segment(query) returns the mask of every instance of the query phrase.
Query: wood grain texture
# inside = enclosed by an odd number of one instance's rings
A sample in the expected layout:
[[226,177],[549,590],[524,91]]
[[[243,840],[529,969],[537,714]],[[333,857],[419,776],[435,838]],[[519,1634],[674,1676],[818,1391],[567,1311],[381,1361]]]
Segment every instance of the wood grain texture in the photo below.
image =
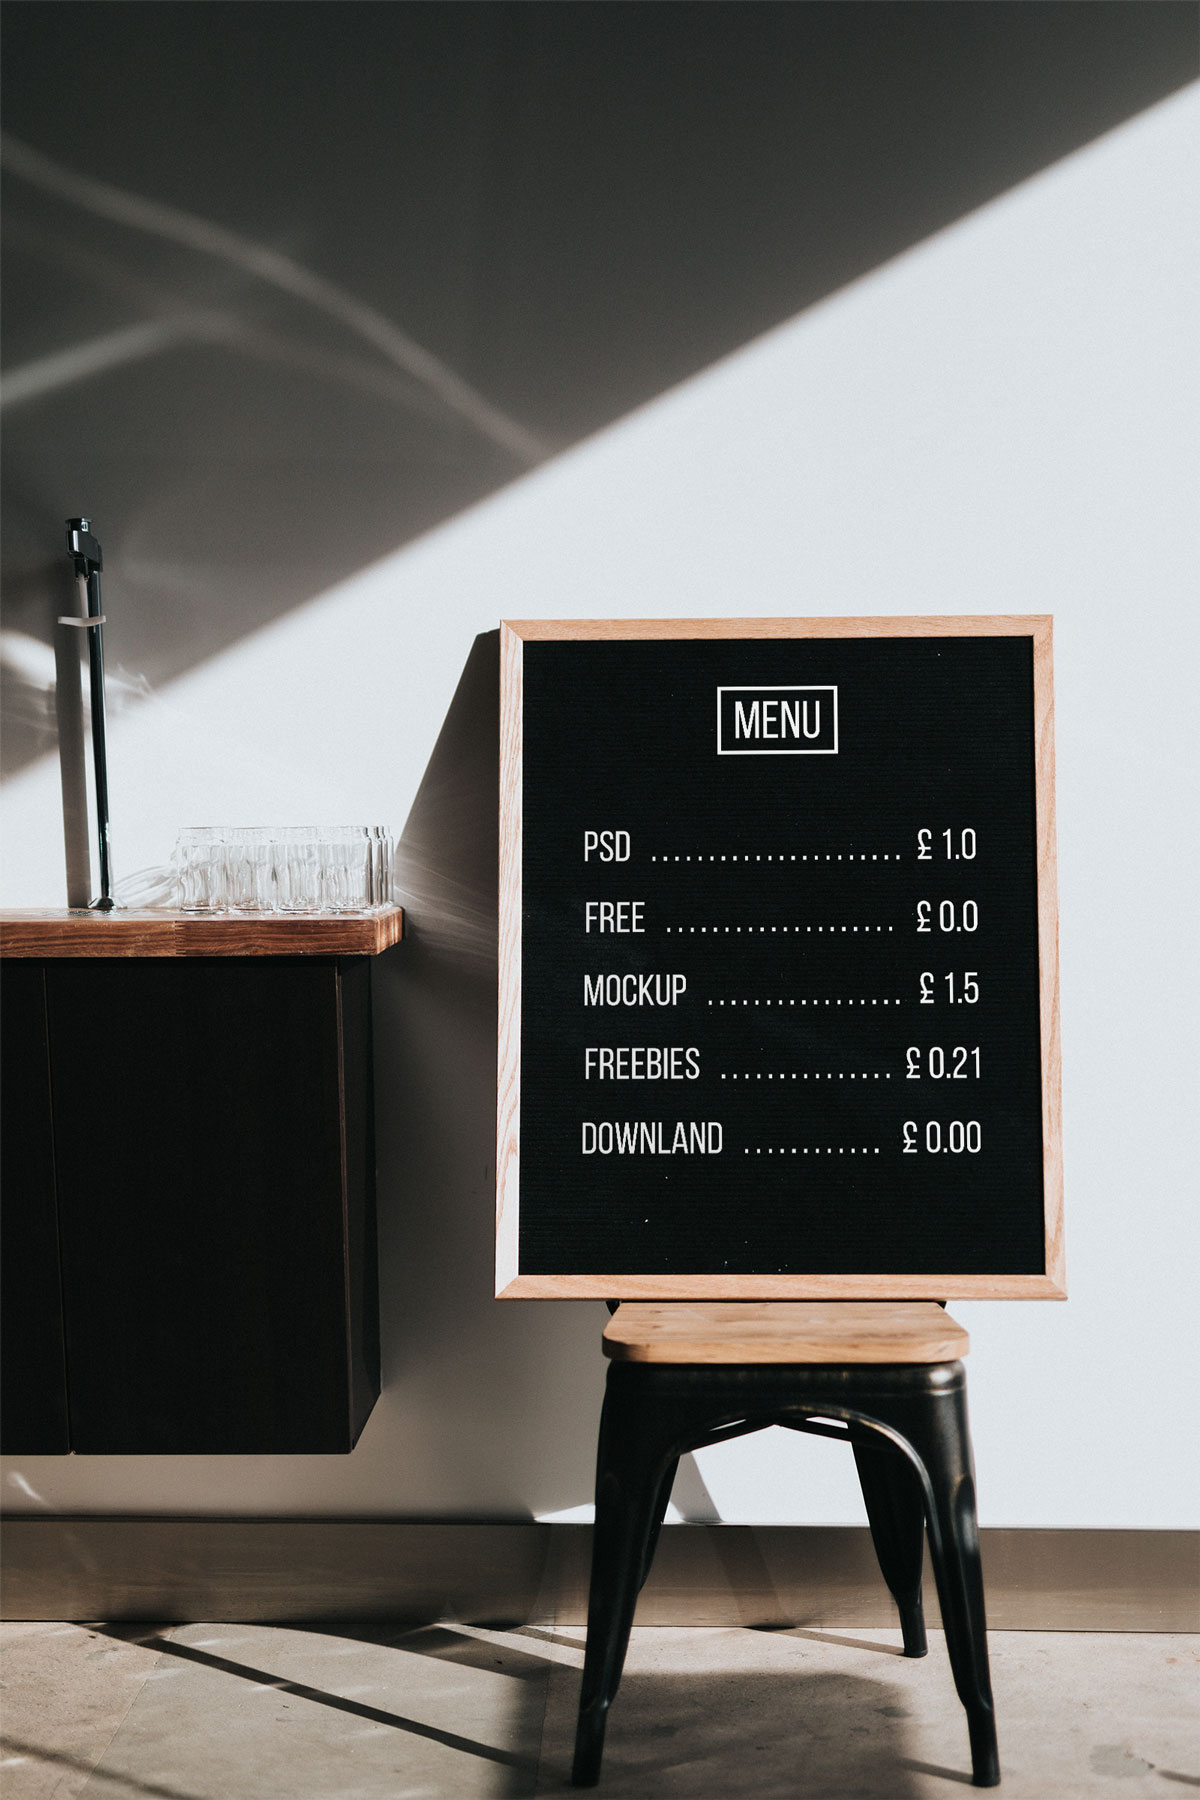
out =
[[583,620],[539,620],[505,621],[501,633],[511,633],[522,640],[754,639],[931,637],[946,636],[1033,636],[1037,644],[1040,632],[1050,633],[1050,615],[964,615],[960,616],[877,616],[733,619]]
[[968,1354],[969,1335],[934,1302],[801,1302],[701,1304],[622,1304],[603,1331],[603,1354],[615,1361],[679,1364],[920,1364],[955,1361]]
[[523,648],[520,636],[502,624],[501,631],[498,1065],[497,1142],[496,1296],[505,1297],[518,1273],[522,887],[523,711],[522,706]]
[[786,1301],[790,1300],[1001,1299],[1065,1299],[1061,1286],[1048,1275],[904,1274],[756,1274],[752,1275],[630,1274],[561,1275],[518,1274],[497,1292],[501,1299],[521,1299],[708,1300]]
[[[930,1298],[1066,1299],[1063,1239],[1063,1194],[1052,644],[1052,618],[1048,615],[905,616],[737,619],[510,620],[502,623],[500,966],[500,1087],[498,1116],[496,1293],[499,1298],[757,1300]],[[1044,1273],[1001,1275],[926,1274],[818,1275],[525,1275],[519,1269],[521,860],[522,751],[522,648],[525,641],[952,637],[1014,636],[1031,638],[1033,651],[1045,1256]]]
[[1055,1284],[1056,1297],[1066,1298],[1065,1255],[1063,1225],[1063,1185],[1060,1027],[1052,619],[1038,619],[1033,636],[1035,759],[1040,1012],[1041,1028],[1043,1161],[1046,1277]]
[[0,955],[25,958],[376,955],[402,939],[404,910],[397,906],[370,912],[333,914],[195,914],[163,909],[123,910],[106,913],[60,910],[7,910],[0,914]]

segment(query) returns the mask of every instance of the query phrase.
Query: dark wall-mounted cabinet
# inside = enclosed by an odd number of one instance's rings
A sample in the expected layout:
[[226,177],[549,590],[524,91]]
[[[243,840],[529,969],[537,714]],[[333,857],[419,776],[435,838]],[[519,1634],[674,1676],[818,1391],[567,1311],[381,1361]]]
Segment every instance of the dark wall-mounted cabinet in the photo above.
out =
[[[98,953],[6,956],[3,966],[3,1449],[16,1453],[186,1454],[344,1452],[351,1450],[380,1391],[370,1032],[371,956],[278,953],[294,940],[278,930],[270,954]],[[90,947],[105,924],[80,920]]]
[[59,1258],[50,1076],[42,966],[20,962],[0,967],[0,1195],[3,1201],[0,1255],[0,1445],[27,1453],[62,1453],[70,1448]]

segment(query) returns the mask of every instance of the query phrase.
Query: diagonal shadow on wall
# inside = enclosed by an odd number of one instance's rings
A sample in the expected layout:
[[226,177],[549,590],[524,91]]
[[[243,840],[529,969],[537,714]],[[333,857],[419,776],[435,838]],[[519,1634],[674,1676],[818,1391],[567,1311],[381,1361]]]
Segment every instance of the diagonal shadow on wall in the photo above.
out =
[[7,630],[18,634],[8,671],[4,750],[10,771],[53,745],[52,714],[39,699],[37,643],[49,644],[64,516],[90,512],[105,542],[110,662],[158,684],[177,675],[938,230],[1195,78],[1195,8],[1175,0],[1079,6],[1073,0],[763,4],[382,6],[360,0],[248,7],[217,0],[150,8],[103,0],[72,10],[72,54],[87,81],[62,81],[61,7],[49,0],[6,8],[5,312],[4,585]]

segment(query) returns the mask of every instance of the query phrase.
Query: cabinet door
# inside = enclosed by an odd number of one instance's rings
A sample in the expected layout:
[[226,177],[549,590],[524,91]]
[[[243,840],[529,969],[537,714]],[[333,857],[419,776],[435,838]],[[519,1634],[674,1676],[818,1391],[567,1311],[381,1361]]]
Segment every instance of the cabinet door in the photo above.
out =
[[59,1267],[43,964],[32,961],[13,961],[3,964],[0,1045],[0,1086],[4,1116],[0,1144],[0,1181],[4,1203],[0,1306],[0,1449],[20,1455],[63,1453],[68,1449],[67,1402]]
[[[347,1085],[369,1083],[369,1051],[357,1042],[348,1073],[342,1050],[344,984],[356,996],[369,980],[367,969],[325,958],[208,958],[200,959],[79,959],[46,965],[72,1449],[97,1453],[275,1453],[349,1450],[378,1390],[377,1378],[351,1347],[371,1339],[374,1287],[362,1274],[363,1240],[373,1233],[373,1168],[360,1150],[347,1159]],[[356,1136],[369,1109],[369,1090],[350,1107]],[[370,1022],[360,1001],[352,1027],[357,1041]]]

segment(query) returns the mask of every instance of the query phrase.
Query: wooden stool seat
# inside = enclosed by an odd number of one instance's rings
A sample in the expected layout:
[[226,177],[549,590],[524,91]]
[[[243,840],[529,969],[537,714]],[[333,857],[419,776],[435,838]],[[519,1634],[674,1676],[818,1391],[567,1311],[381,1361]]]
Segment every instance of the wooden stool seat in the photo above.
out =
[[623,1303],[608,1324],[603,1337],[604,1355],[616,1362],[683,1364],[924,1364],[959,1361],[969,1351],[969,1335],[935,1302],[847,1302]]

